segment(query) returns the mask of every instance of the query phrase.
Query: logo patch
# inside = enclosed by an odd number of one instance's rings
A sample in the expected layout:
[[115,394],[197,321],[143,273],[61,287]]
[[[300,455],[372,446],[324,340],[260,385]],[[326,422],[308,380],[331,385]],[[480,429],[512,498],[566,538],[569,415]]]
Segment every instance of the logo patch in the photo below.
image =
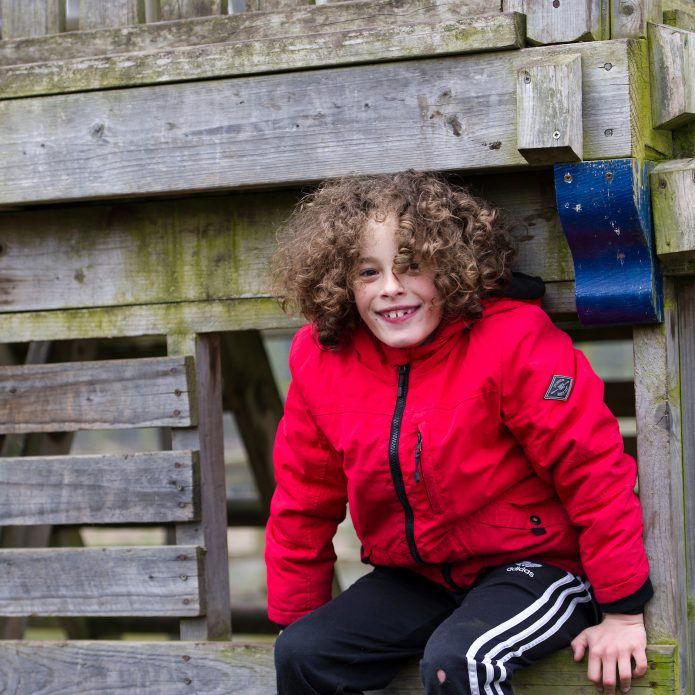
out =
[[559,375],[554,375],[543,399],[552,400],[566,401],[570,394],[573,383],[573,378]]

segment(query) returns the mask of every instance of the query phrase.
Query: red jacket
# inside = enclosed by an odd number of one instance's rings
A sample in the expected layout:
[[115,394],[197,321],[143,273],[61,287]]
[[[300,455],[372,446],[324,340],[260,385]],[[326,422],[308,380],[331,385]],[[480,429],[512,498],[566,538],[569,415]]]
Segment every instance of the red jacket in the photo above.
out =
[[641,510],[635,493],[636,465],[624,452],[617,423],[603,402],[603,385],[585,359],[539,307],[513,300],[502,299],[491,302],[478,322],[460,321],[443,325],[430,344],[407,349],[390,348],[376,340],[366,328],[356,330],[349,344],[334,352],[320,348],[310,325],[299,330],[290,350],[291,384],[275,445],[276,488],[267,529],[266,554],[270,619],[286,625],[329,600],[335,559],[332,539],[348,505],[366,563],[406,567],[453,589],[470,587],[484,568],[524,559],[537,558],[589,578],[599,603],[611,603],[638,592],[648,579],[648,565],[643,547]]

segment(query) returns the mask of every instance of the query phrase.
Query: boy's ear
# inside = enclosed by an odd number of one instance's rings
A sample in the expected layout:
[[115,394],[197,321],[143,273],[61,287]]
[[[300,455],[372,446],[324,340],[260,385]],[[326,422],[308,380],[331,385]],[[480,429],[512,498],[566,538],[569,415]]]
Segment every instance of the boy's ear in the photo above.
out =
[[541,277],[531,276],[517,271],[513,271],[511,280],[509,284],[505,289],[502,296],[515,299],[526,300],[534,300],[542,298],[545,293],[545,284]]

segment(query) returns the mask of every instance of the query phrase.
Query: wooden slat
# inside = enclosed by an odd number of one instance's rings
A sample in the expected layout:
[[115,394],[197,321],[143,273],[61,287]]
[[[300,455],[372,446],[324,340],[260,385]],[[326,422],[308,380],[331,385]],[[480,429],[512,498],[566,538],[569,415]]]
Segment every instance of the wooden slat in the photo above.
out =
[[243,75],[387,61],[408,58],[454,55],[519,48],[524,44],[524,17],[518,13],[469,18],[443,24],[415,24],[404,27],[369,28],[253,41],[238,41],[136,54],[132,53],[10,66],[0,69],[0,98],[56,94]]
[[192,334],[167,335],[167,345],[169,354],[195,354],[195,376],[199,398],[197,404],[197,428],[172,430],[172,445],[176,448],[198,448],[200,457],[201,503],[200,524],[177,524],[176,529],[176,542],[180,545],[201,545],[207,549],[203,558],[205,580],[202,586],[206,597],[206,612],[203,618],[181,621],[181,639],[227,639],[231,636],[226,503],[222,400],[222,385],[219,336],[215,334],[198,335]]
[[[664,323],[654,326],[634,327],[637,446],[641,500],[645,525],[645,544],[650,562],[650,574],[656,594],[645,608],[647,631],[652,639],[687,645],[686,542],[684,524],[684,500],[681,431],[678,319],[675,292],[671,280],[664,284]],[[679,653],[680,665],[680,685],[687,692],[689,649],[681,649]]]
[[281,38],[331,31],[342,31],[391,26],[402,26],[417,23],[439,23],[464,19],[472,16],[499,13],[499,5],[485,0],[468,1],[454,0],[439,0],[433,4],[430,0],[353,0],[322,6],[307,5],[271,12],[245,12],[229,16],[212,16],[185,22],[165,22],[114,29],[102,29],[94,31],[70,32],[62,36],[0,42],[0,65],[44,62],[49,61],[196,46],[233,41]]
[[[636,70],[646,67],[646,47],[641,42],[607,41],[457,57],[328,70],[156,86],[146,89],[117,90],[0,102],[3,136],[0,146],[0,204],[227,189],[231,187],[297,183],[343,174],[394,171],[410,167],[443,170],[497,169],[525,164],[516,147],[516,72],[530,59],[577,53],[591,57],[583,71],[584,156],[592,159],[643,156],[647,147],[668,152],[670,137],[650,131],[645,109],[637,107],[644,99],[644,79]],[[51,180],[51,186],[36,187],[38,180]]]
[[79,0],[79,15],[78,20],[80,29],[91,29],[127,26],[144,22],[145,16],[144,0],[108,0],[108,2],[94,2],[94,0]]
[[0,550],[0,615],[20,615],[37,614],[58,616],[157,615],[198,615],[204,610],[203,597],[199,594],[203,579],[200,564],[201,549],[193,546],[161,546],[157,547]]
[[39,524],[121,523],[156,523],[191,521],[197,518],[199,487],[197,476],[197,457],[190,451],[135,454],[93,456],[0,458],[0,524],[34,525]]
[[41,36],[48,34],[55,34],[64,30],[65,16],[65,0],[2,0],[0,9],[2,20],[2,40],[30,37]]
[[[35,695],[39,693],[59,692],[63,695],[82,695],[86,692],[97,692],[101,695],[189,695],[193,691],[207,695],[267,695],[275,690],[272,647],[226,643],[197,644],[188,642],[144,643],[118,641],[82,642],[11,642],[0,642],[0,677],[12,686],[12,695]],[[573,664],[569,650],[515,676],[515,692],[519,695],[595,695],[596,689],[585,679],[586,664]],[[649,675],[635,681],[631,692],[658,695],[674,695],[673,646],[649,646]],[[417,672],[417,665],[412,665],[389,688],[378,692],[384,695],[421,695],[422,689]]]
[[213,15],[219,15],[223,13],[223,0],[160,0],[159,4],[160,8],[160,20],[166,21],[185,18],[206,16]]
[[8,367],[0,367],[0,432],[56,432],[81,429],[107,429],[137,427],[185,426],[190,424],[193,410],[190,403],[192,396],[188,381],[190,360],[185,358],[145,358],[133,360],[116,360],[82,363],[69,363]]

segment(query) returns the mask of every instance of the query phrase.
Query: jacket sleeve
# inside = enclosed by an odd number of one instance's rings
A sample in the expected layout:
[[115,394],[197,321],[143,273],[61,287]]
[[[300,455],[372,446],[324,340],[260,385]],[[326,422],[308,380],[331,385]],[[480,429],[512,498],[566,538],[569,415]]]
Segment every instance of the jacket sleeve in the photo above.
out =
[[303,398],[301,379],[296,368],[297,340],[290,351],[290,366],[292,380],[285,403],[285,410],[276,435],[274,450],[276,486],[266,530],[266,558],[269,618],[278,624],[288,625],[331,599],[332,581],[336,557],[332,541],[338,524],[344,519],[346,512],[346,482],[340,459],[323,436]]
[[634,597],[650,598],[649,571],[642,537],[643,525],[641,508],[635,492],[636,462],[624,453],[622,440],[616,420],[604,403],[602,381],[593,371],[582,353],[574,349],[570,337],[555,327],[545,313],[535,307],[529,307],[521,321],[513,319],[507,349],[503,352],[501,374],[502,414],[506,424],[521,444],[538,475],[554,486],[572,521],[580,530],[580,553],[583,566],[600,605],[632,603]]

